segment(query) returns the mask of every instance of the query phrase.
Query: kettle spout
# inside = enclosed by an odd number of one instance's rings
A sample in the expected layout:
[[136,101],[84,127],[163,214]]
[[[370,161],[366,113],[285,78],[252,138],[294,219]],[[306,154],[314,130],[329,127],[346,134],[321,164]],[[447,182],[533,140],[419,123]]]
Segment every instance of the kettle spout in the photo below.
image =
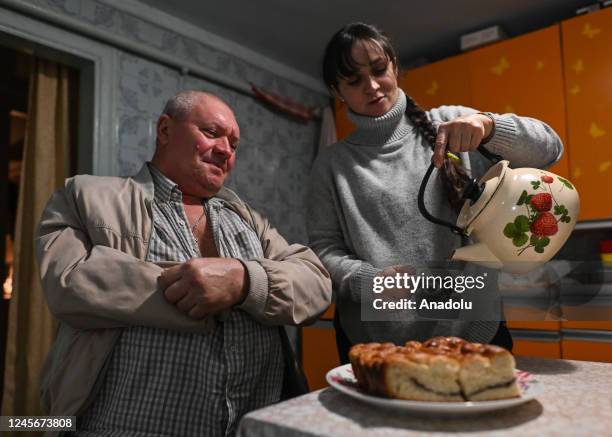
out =
[[494,269],[500,269],[503,267],[503,263],[492,253],[484,243],[477,243],[456,249],[451,256],[451,260],[456,261],[460,261],[473,262]]

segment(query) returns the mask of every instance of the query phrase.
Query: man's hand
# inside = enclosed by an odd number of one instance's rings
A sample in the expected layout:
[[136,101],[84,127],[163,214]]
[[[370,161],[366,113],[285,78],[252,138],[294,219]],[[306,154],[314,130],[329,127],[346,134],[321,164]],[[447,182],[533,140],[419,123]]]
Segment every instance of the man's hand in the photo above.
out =
[[481,143],[483,139],[489,136],[493,128],[493,122],[491,118],[483,114],[474,114],[467,116],[459,117],[451,121],[440,124],[438,131],[432,160],[435,166],[439,169],[443,164],[445,155],[447,150],[456,153],[476,150]]
[[239,260],[230,258],[197,258],[164,270],[157,281],[167,301],[173,304],[181,311],[195,319],[200,319],[229,308],[243,301],[246,297],[248,289],[248,275],[245,267]]

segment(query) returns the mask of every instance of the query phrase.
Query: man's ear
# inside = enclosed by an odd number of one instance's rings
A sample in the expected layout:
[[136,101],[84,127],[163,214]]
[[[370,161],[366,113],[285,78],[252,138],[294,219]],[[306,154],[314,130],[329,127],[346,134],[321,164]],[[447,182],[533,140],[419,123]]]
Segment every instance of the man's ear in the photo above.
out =
[[157,142],[158,146],[164,146],[168,144],[169,140],[169,134],[170,124],[172,120],[167,114],[162,114],[159,118],[157,122],[156,130],[157,138]]

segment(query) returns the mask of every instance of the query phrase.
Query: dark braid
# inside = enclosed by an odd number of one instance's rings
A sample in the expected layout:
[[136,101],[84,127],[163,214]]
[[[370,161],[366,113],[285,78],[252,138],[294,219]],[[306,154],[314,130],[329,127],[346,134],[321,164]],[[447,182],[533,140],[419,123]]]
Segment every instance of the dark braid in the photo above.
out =
[[[443,167],[439,173],[443,184],[446,190],[449,202],[455,211],[459,211],[463,204],[461,197],[464,189],[470,178],[461,164],[445,156]],[[425,112],[410,96],[406,95],[407,102],[406,113],[407,117],[413,124],[420,135],[422,135],[433,149],[436,143],[437,131],[433,124],[428,118]]]

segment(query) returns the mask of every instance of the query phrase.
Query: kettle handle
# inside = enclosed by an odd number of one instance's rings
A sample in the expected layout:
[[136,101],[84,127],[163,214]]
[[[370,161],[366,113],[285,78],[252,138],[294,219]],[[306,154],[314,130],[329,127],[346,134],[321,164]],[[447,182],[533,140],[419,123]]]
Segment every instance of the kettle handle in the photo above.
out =
[[418,200],[417,202],[420,213],[428,220],[433,223],[444,226],[450,228],[452,232],[461,235],[466,235],[464,230],[449,222],[437,218],[430,214],[426,208],[424,200],[425,189],[431,175],[435,167],[433,163],[431,163],[425,174],[420,186],[418,194]]
[[[427,211],[424,200],[425,189],[431,175],[435,166],[431,163],[420,185],[418,196],[418,202],[417,202],[420,213],[428,220],[433,223],[447,227],[453,232],[460,235],[467,236],[466,232],[452,223],[436,218]],[[484,157],[496,164],[503,159],[500,155],[493,153],[487,149],[481,144],[477,149]]]

